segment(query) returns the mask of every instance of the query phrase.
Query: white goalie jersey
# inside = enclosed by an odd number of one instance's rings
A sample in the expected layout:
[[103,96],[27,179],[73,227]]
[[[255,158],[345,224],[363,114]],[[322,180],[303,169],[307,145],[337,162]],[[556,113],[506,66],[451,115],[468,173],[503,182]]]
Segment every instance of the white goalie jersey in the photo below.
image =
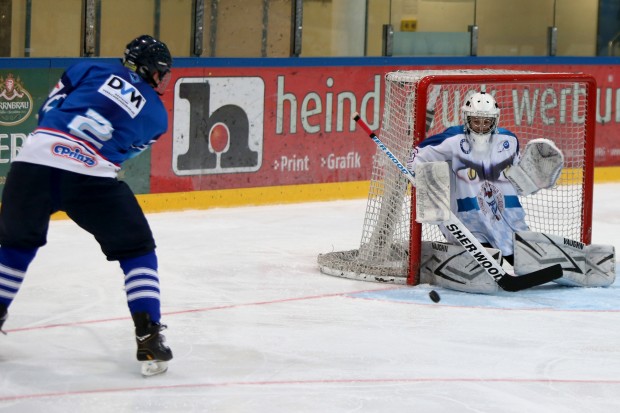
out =
[[[528,230],[525,220],[525,213],[518,198],[516,189],[502,172],[509,166],[519,164],[519,144],[515,135],[508,130],[499,128],[492,136],[491,143],[484,152],[476,152],[465,135],[463,126],[454,126],[439,134],[429,137],[413,150],[407,163],[408,169],[414,172],[416,163],[444,161],[448,162],[453,173],[451,179],[451,209],[480,242],[487,243],[500,250],[505,255],[513,255],[513,233]],[[455,241],[446,234],[450,243]]]

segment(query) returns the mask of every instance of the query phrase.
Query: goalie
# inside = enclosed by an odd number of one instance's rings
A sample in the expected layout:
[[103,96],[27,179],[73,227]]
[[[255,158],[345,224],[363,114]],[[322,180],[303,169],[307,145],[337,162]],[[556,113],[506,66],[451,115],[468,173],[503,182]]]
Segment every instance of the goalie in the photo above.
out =
[[[615,281],[615,253],[613,245],[585,245],[580,242],[530,231],[518,196],[526,196],[554,186],[563,168],[563,155],[550,139],[535,139],[530,141],[520,156],[518,138],[510,131],[499,127],[500,110],[493,96],[484,92],[472,94],[462,108],[464,125],[450,127],[441,133],[427,138],[412,151],[406,166],[416,176],[418,221],[439,223],[444,219],[447,209],[451,209],[476,238],[500,260],[502,256],[514,269],[515,274],[519,275],[554,264],[561,263],[564,276],[555,282],[566,285],[590,287],[606,287]],[[422,282],[462,291],[480,293],[493,293],[498,291],[498,286],[451,234],[444,230],[448,244],[423,242],[420,273]],[[442,172],[439,166],[448,166],[451,171]]]

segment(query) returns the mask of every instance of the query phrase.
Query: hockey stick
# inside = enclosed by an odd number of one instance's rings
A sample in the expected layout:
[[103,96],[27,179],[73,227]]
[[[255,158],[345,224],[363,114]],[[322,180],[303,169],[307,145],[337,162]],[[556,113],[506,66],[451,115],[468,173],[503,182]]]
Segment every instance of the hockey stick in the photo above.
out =
[[[503,290],[507,291],[514,292],[544,284],[562,277],[563,273],[561,265],[558,264],[516,277],[507,273],[501,266],[471,233],[450,209],[450,215],[448,220],[440,224],[456,238],[466,250],[496,282]],[[355,120],[375,143],[394,164],[401,173],[405,175],[412,185],[415,187],[415,177],[397,158],[383,143],[360,116],[358,113],[354,113],[353,119]]]

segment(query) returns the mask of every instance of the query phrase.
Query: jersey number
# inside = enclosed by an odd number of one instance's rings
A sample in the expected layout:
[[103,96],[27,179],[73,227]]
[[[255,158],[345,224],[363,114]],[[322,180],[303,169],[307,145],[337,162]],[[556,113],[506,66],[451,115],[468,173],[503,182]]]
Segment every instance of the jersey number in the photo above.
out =
[[104,142],[112,138],[112,134],[114,130],[111,123],[97,112],[89,108],[85,116],[81,115],[75,116],[68,126],[68,127],[74,135],[83,139],[93,144],[99,149],[102,147]]

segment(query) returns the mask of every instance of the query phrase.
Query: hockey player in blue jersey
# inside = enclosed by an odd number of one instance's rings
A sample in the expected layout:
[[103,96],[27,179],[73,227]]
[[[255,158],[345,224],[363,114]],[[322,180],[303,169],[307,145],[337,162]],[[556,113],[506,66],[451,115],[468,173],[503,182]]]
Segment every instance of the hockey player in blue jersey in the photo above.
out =
[[[529,231],[524,210],[518,198],[555,186],[563,167],[563,154],[549,139],[532,139],[521,154],[517,137],[510,131],[499,127],[500,109],[492,95],[480,91],[469,96],[462,108],[463,125],[450,127],[441,133],[427,138],[411,151],[406,167],[413,173],[426,162],[447,162],[451,171],[448,178],[450,191],[450,209],[478,240],[486,247],[499,250],[518,275],[541,269],[551,263],[563,263],[564,275],[555,282],[573,286],[608,286],[615,280],[615,252],[612,246],[591,245],[580,248],[569,248],[561,237]],[[483,271],[468,273],[464,268],[473,268],[477,265],[448,231],[443,232],[450,245],[435,248],[431,243],[423,243],[423,257],[434,268],[421,267],[421,278],[426,282],[466,292],[491,293],[498,291],[497,283]],[[434,185],[432,179],[415,185]]]
[[125,288],[128,305],[135,327],[138,360],[142,362],[142,374],[151,375],[165,372],[172,353],[160,331],[165,328],[160,322],[160,294],[156,248],[150,227],[142,210],[128,185],[116,178],[123,162],[139,154],[156,141],[168,128],[167,113],[159,96],[165,91],[170,78],[172,59],[166,44],[150,36],[143,35],[130,42],[126,47],[121,64],[109,64],[91,61],[77,63],[66,70],[38,112],[38,126],[28,137],[11,165],[3,192],[0,213],[0,331],[7,318],[9,307],[21,286],[28,267],[40,247],[45,246],[50,216],[57,211],[63,211],[82,228],[93,235],[109,261],[118,261],[125,275]]

